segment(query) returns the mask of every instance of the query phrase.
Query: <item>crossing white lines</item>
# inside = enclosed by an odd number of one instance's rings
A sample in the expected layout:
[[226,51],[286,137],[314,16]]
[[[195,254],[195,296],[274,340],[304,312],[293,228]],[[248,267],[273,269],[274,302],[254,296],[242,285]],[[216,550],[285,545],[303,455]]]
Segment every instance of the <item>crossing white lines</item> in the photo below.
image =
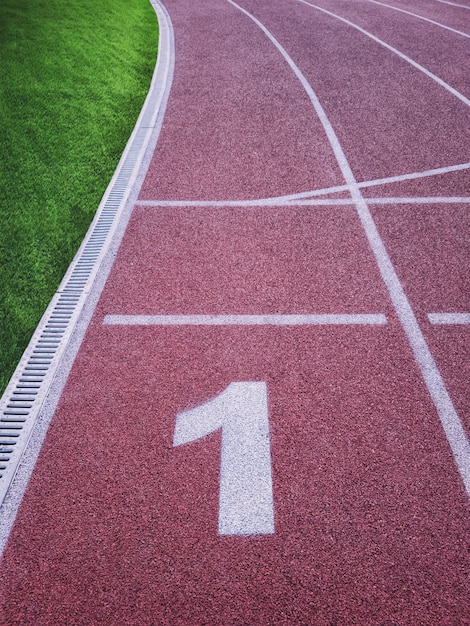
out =
[[[440,416],[466,487],[470,490],[470,451],[469,444],[438,370],[431,355],[368,209],[369,204],[464,204],[470,202],[470,198],[462,196],[384,197],[364,198],[359,190],[469,170],[470,162],[366,181],[357,181],[318,100],[300,71],[287,53],[261,23],[232,1],[231,3],[256,23],[281,53],[304,87],[326,127],[346,182],[340,185],[277,197],[248,200],[141,200],[132,204],[144,206],[283,206],[299,204],[325,206],[355,206],[360,217],[395,306]],[[210,325],[277,325],[281,326],[366,324],[383,325],[388,322],[383,314],[330,314],[294,315],[201,316],[146,316],[143,322],[141,316],[107,316],[104,324]],[[47,408],[39,407],[31,419],[35,420],[41,409],[46,417],[29,444],[29,456],[21,465],[19,473],[12,465],[11,476],[15,475],[14,489],[6,483],[0,494],[0,502],[8,490],[8,509],[0,528],[0,548],[3,548],[31,473],[47,427],[46,420],[51,418],[65,381],[64,376],[49,395]],[[168,43],[171,23],[157,0],[151,1],[159,9],[160,35],[159,72],[152,87],[158,94],[159,104],[148,108],[142,123],[142,132],[152,132],[152,143],[156,143],[171,82],[172,63],[162,53],[163,44],[172,49],[174,43]],[[332,13],[303,0],[298,0],[348,24],[392,51],[437,82],[467,105],[470,101],[432,74],[398,51],[357,26]],[[87,325],[112,263],[112,254],[100,267],[100,283],[93,287],[93,295],[80,329],[76,331],[73,350],[77,352]],[[429,322],[434,325],[466,325],[470,323],[470,313],[428,313]],[[351,195],[347,198],[335,198],[321,197],[343,192]],[[470,7],[443,0],[436,1],[466,9]],[[148,163],[141,166],[140,183]],[[11,395],[8,389],[4,397],[4,405]],[[122,221],[119,232],[121,237],[125,225]],[[118,239],[114,234],[115,246]],[[35,346],[31,343],[29,351]]]
[[[248,199],[197,200],[185,199],[176,200],[156,199],[139,200],[135,203],[139,206],[182,207],[226,207],[235,206],[239,207],[260,206],[287,206],[295,202],[299,202],[337,193],[350,192],[350,187],[344,184],[327,188],[323,188],[302,192],[268,198]],[[464,171],[470,169],[470,162],[436,168],[419,172],[415,172],[366,181],[358,181],[356,186],[360,189],[364,189],[396,183],[404,182]],[[415,203],[466,203],[470,201],[470,196],[435,196],[437,197],[405,198],[396,197],[374,198],[367,198],[368,204],[401,204],[410,202]],[[350,198],[340,198],[336,199],[320,198],[318,204],[326,206],[348,204],[352,202]]]
[[[466,434],[441,375],[425,339],[413,310],[386,249],[371,213],[358,185],[347,158],[330,121],[317,96],[306,78],[285,49],[269,30],[254,16],[231,0],[226,0],[255,23],[274,45],[291,68],[305,90],[322,124],[338,164],[355,204],[356,211],[396,312],[414,355],[431,398],[435,406],[466,490],[470,496],[470,445]],[[317,9],[304,0],[298,0]]]

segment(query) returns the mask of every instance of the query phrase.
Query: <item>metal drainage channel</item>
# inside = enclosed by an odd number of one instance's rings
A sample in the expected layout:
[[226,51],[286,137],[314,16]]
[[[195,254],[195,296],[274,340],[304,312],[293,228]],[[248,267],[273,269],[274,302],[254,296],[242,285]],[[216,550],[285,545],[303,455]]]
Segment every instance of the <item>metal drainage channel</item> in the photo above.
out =
[[39,324],[0,402],[0,507],[3,502],[15,474],[41,408],[97,273],[108,249],[125,205],[138,175],[145,151],[154,132],[161,122],[171,81],[172,65],[172,36],[171,23],[165,9],[159,4],[159,0],[150,0],[157,14],[160,30],[158,57],[150,89],[136,125],[88,232],[74,260]]

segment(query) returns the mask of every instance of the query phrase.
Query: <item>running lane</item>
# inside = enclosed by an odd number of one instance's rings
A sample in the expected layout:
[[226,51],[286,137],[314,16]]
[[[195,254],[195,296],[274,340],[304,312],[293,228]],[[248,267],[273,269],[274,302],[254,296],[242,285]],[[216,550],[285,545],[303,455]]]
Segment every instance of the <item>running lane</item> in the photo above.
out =
[[414,5],[408,6],[399,11],[392,9],[394,5],[384,0],[357,0],[351,3],[344,0],[324,1],[308,0],[311,4],[325,9],[355,24],[414,60],[465,95],[470,98],[470,82],[467,77],[470,70],[469,48],[470,40],[470,12],[463,10],[459,24],[451,30],[442,27],[447,26],[445,15],[441,18],[436,16],[431,22],[419,18],[422,13],[419,7],[414,11]]
[[[163,126],[119,251],[64,389],[2,559],[2,622],[9,625],[104,624],[156,625],[271,624],[458,624],[470,622],[468,598],[470,511],[465,485],[465,434],[460,436],[460,472],[442,424],[442,401],[455,408],[466,432],[470,429],[468,402],[468,326],[431,324],[429,313],[468,312],[468,161],[468,111],[463,102],[398,57],[342,22],[295,0],[245,1],[242,8],[224,0],[167,0],[175,34],[175,74]],[[437,400],[430,391],[429,375],[446,383]],[[454,202],[429,202],[423,195],[452,195]]]

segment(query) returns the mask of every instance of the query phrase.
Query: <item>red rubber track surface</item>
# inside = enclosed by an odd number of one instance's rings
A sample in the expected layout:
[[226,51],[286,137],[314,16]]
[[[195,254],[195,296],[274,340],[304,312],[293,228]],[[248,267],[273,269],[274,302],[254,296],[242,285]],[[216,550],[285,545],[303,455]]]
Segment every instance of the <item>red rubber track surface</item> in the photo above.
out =
[[[243,206],[243,200],[273,197],[344,185],[344,180],[322,126],[303,87],[280,54],[255,23],[226,0],[166,0],[175,33],[175,74],[163,126],[140,196],[53,419],[2,559],[2,625],[112,624],[147,625],[394,624],[453,625],[469,623],[470,509],[467,495],[439,418],[353,206]],[[470,108],[408,63],[344,23],[295,0],[244,0],[243,7],[264,24],[291,56],[317,94],[359,183],[470,162]],[[431,325],[429,312],[469,312],[469,203],[371,203],[372,215],[466,431],[470,434],[469,379],[470,327]],[[221,432],[185,446],[172,447],[176,414],[214,398],[233,381],[267,381],[276,528],[274,535],[220,536],[217,529]],[[415,60],[468,97],[470,90],[465,65],[469,39],[373,3],[315,0],[316,4],[354,22]],[[189,327],[105,325],[105,315],[284,314],[293,313],[383,313],[386,326],[274,326]],[[367,198],[470,195],[469,169],[363,189]],[[387,2],[469,33],[469,11],[436,2]],[[184,206],[184,200],[239,200],[240,206]]]

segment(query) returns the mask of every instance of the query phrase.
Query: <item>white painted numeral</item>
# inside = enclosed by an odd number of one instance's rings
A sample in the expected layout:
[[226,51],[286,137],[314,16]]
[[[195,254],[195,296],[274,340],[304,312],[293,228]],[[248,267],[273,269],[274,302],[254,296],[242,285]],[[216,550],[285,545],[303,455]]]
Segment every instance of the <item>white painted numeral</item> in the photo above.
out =
[[221,428],[222,432],[218,529],[220,535],[250,535],[274,533],[274,516],[267,394],[266,382],[233,382],[219,395],[202,405],[178,414],[176,420],[173,445],[177,446],[197,440]]

